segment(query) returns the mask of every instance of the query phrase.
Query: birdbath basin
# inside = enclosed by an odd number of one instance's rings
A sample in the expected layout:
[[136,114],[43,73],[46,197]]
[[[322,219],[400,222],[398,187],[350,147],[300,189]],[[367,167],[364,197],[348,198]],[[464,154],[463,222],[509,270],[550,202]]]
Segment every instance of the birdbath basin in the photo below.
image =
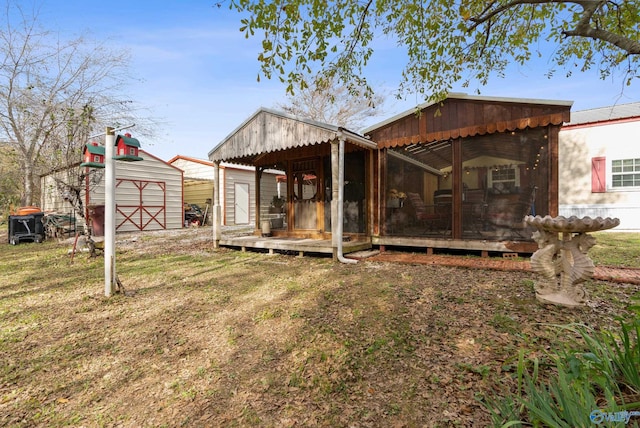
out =
[[538,244],[538,249],[531,257],[531,269],[540,276],[540,280],[535,284],[536,298],[541,302],[570,307],[584,306],[586,299],[586,292],[582,284],[586,280],[593,277],[595,267],[592,261],[588,256],[588,251],[595,245],[596,239],[587,233],[614,228],[620,224],[619,218],[584,217],[580,218],[576,217],[526,216],[525,222],[536,229],[532,237]]

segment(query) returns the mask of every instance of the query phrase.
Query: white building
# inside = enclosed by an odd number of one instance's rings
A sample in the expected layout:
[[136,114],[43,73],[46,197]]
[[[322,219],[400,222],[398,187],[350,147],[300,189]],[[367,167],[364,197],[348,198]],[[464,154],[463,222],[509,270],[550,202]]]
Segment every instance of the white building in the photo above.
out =
[[559,134],[559,212],[562,216],[618,217],[621,222],[617,230],[640,230],[640,102],[632,103],[575,112],[571,112],[571,122],[564,125]]
[[[237,225],[253,225],[256,220],[256,180],[254,167],[223,163],[220,166],[220,182],[223,190],[220,195],[222,210],[222,224],[230,226]],[[214,167],[212,162],[180,155],[178,155],[167,162],[184,171],[184,202],[189,203],[194,203],[205,209],[207,204],[211,204],[213,196],[213,187]],[[272,170],[264,170],[260,182],[260,187],[262,203],[260,208],[263,219],[268,217],[269,205],[275,195],[278,195],[278,176],[283,172]],[[282,196],[286,193],[282,190]]]

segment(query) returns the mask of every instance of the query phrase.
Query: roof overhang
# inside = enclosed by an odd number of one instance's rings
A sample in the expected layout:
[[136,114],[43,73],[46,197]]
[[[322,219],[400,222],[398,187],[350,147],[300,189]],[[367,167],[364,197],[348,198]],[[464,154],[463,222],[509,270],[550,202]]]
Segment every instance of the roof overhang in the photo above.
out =
[[341,140],[363,148],[372,150],[377,149],[377,145],[367,138],[344,128],[302,118],[266,108],[261,108],[230,134],[208,154],[209,160],[213,162],[228,162],[253,166],[260,157],[268,153],[327,143],[336,142]]
[[[477,102],[483,102],[525,104],[561,106],[571,107],[574,101],[564,100],[536,99],[525,98],[507,97],[483,96],[469,95],[465,93],[450,93],[444,101],[435,101],[422,103],[411,109],[400,113],[366,128],[360,132],[366,135],[375,130],[397,121],[405,117],[418,114],[422,111],[430,107],[435,106],[449,99],[456,100],[465,100]],[[501,125],[506,129],[509,125]]]
[[379,149],[401,148],[419,144],[420,145],[450,141],[456,139],[515,132],[539,128],[545,128],[551,125],[560,126],[570,120],[571,101],[559,101],[534,99],[470,96],[465,94],[450,94],[444,101],[436,103],[427,103],[368,128],[363,132],[377,143]]

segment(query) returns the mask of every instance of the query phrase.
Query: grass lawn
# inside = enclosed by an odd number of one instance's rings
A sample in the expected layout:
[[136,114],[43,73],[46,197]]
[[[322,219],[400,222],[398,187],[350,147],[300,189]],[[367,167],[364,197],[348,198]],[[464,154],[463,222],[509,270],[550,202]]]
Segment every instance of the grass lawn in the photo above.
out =
[[[489,425],[489,414],[479,401],[487,395],[514,390],[518,352],[542,358],[566,341],[576,339],[555,325],[582,321],[597,329],[615,326],[615,317],[626,313],[631,297],[640,291],[640,286],[588,280],[589,305],[575,310],[538,304],[534,295],[532,272],[502,272],[433,266],[366,262],[350,265],[335,263],[329,258],[299,257],[211,248],[210,231],[193,229],[175,233],[118,236],[117,267],[127,293],[104,298],[103,260],[77,254],[72,264],[68,252],[70,245],[57,243],[7,245],[6,234],[0,236],[0,425],[11,427],[217,427],[294,427],[315,426],[347,427],[476,427]],[[639,234],[600,233],[593,253],[596,264],[639,266]]]
[[596,232],[592,234],[596,239],[598,243],[590,250],[589,254],[596,265],[617,266],[640,268],[640,233],[612,232]]

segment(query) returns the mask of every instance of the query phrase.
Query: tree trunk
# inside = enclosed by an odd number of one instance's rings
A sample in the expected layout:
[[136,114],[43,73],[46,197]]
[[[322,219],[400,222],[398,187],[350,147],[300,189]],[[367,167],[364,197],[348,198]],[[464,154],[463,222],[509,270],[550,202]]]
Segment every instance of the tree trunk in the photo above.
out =
[[24,176],[23,183],[24,187],[23,194],[21,200],[22,206],[29,206],[33,204],[33,175],[34,177],[33,166],[27,160],[23,164]]

